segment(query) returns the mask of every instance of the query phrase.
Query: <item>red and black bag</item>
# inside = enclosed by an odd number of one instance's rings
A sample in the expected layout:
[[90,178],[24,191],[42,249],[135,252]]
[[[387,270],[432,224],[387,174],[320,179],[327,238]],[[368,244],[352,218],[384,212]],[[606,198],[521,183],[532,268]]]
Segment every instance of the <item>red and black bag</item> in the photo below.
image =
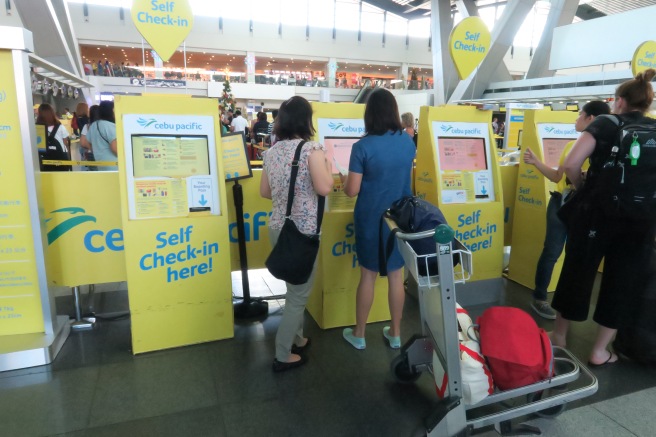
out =
[[526,312],[516,308],[499,306],[487,309],[477,320],[479,327],[481,350],[482,354],[486,357],[496,386],[502,391],[527,385],[549,378],[553,376],[553,353],[550,339],[545,331],[539,328],[531,316]]

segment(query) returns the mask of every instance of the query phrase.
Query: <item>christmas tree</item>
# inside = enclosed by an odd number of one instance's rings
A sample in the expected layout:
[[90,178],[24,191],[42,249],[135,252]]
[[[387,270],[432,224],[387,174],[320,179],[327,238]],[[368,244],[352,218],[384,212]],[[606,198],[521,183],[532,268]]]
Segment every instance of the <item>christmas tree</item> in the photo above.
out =
[[222,97],[218,100],[223,110],[228,111],[233,111],[234,113],[235,107],[235,101],[231,91],[230,83],[228,79],[226,79],[223,85],[223,90]]

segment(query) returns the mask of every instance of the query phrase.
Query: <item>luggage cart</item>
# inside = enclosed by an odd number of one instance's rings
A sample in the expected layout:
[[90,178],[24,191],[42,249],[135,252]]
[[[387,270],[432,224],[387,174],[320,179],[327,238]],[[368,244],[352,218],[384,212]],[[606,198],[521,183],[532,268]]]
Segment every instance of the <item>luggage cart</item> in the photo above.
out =
[[[413,336],[402,348],[399,356],[392,361],[391,370],[399,382],[415,382],[424,370],[433,373],[433,365],[441,365],[448,377],[448,389],[431,414],[424,419],[426,435],[432,437],[468,436],[473,430],[492,425],[501,435],[540,434],[539,428],[526,425],[513,425],[511,419],[530,414],[536,414],[541,417],[555,417],[563,411],[566,403],[592,395],[599,389],[597,379],[577,358],[564,348],[554,347],[554,377],[533,384],[510,390],[496,392],[474,405],[466,405],[460,393],[461,382],[455,284],[465,282],[473,272],[471,252],[457,240],[453,248],[451,243],[454,237],[454,230],[447,225],[440,225],[434,230],[417,233],[396,233],[399,249],[408,271],[417,282],[422,334]],[[431,237],[436,241],[436,254],[417,255],[407,241]],[[433,261],[436,257],[439,274],[434,276],[420,276],[418,266]],[[590,381],[586,386],[576,382],[583,373]],[[388,227],[396,228],[395,224],[388,219]],[[454,259],[460,264],[454,269]],[[436,386],[440,386],[443,381],[436,381]]]

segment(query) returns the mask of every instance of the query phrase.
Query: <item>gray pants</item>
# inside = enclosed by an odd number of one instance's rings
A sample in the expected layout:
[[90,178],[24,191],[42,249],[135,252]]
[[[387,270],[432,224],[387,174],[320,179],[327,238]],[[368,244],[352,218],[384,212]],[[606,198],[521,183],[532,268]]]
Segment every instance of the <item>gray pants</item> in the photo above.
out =
[[[299,285],[293,285],[286,283],[287,290],[283,315],[276,336],[276,359],[282,362],[286,362],[289,358],[291,351],[292,344],[299,344],[303,338],[304,313],[306,304],[311,291],[318,263],[318,255],[309,279],[306,283]],[[269,229],[269,234],[272,247],[276,244],[281,230]]]

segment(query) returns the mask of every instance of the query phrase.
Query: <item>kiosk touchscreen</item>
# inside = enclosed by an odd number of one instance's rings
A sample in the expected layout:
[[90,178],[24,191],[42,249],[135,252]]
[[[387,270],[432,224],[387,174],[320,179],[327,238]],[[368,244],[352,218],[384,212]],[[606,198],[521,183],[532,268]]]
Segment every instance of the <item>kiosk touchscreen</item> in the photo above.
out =
[[47,134],[47,127],[42,124],[36,124],[36,143],[38,152],[44,153],[46,152]]
[[415,177],[416,195],[438,206],[456,232],[456,236],[473,254],[474,273],[472,277],[472,283],[482,280],[500,281],[502,273],[503,249],[503,204],[499,170],[497,160],[493,153],[490,111],[484,111],[465,106],[444,106],[440,107],[422,107],[420,112],[419,139]]
[[[550,193],[558,190],[557,184],[544,177],[535,166],[525,163],[520,158],[517,179],[512,225],[512,241],[508,277],[512,280],[532,289],[535,287],[535,271],[545,240],[547,210],[551,196]],[[565,148],[578,137],[575,127],[576,113],[567,111],[554,111],[544,109],[540,110],[526,110],[523,131],[523,149],[530,148],[537,158],[553,169],[558,168]],[[562,263],[562,258],[555,265],[549,290],[555,289]]]

